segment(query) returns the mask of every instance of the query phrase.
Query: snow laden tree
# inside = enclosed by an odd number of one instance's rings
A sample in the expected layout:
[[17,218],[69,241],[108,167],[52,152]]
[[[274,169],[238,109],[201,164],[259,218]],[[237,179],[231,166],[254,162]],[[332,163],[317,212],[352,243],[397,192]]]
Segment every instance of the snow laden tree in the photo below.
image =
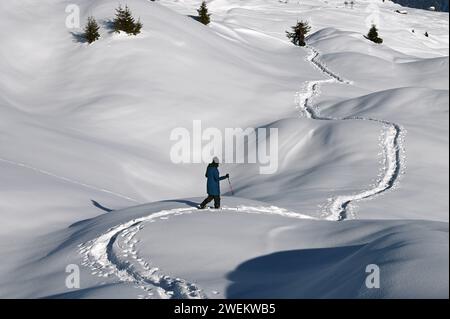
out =
[[366,38],[375,43],[379,44],[383,43],[383,39],[380,38],[378,34],[378,30],[375,25],[372,25],[372,26],[367,35]]
[[92,43],[100,38],[99,29],[99,27],[94,17],[90,16],[91,17],[88,17],[87,23],[84,30],[84,37],[88,43]]
[[136,23],[135,19],[132,15],[131,11],[128,6],[123,7],[119,6],[116,10],[116,14],[115,18],[113,22],[114,26],[114,32],[118,32],[122,31],[128,34],[136,35],[140,33],[143,26],[139,19]]
[[204,1],[203,1],[199,9],[197,10],[198,14],[198,21],[205,25],[208,25],[210,22],[210,18],[211,14],[209,14],[206,2]]
[[301,21],[291,28],[293,32],[286,31],[287,36],[291,41],[294,44],[298,46],[304,46],[306,45],[305,40],[306,35],[308,34],[311,28],[310,27],[308,23],[303,21]]

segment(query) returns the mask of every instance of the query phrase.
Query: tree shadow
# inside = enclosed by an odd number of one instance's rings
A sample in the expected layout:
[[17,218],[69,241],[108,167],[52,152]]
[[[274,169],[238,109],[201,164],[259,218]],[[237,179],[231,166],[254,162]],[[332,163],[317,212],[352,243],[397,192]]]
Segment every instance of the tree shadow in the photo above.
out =
[[328,294],[334,289],[340,288],[341,298],[354,297],[364,282],[365,275],[365,268],[364,261],[350,257],[366,245],[356,245],[340,247],[295,250],[278,252],[252,259],[241,264],[226,276],[232,282],[226,291],[226,298],[250,299],[269,298],[322,298]]
[[95,200],[91,200],[92,204],[96,207],[102,210],[107,212],[111,212],[115,210],[109,208],[102,205],[96,201]]
[[114,20],[110,19],[106,19],[108,20],[103,20],[102,19],[101,24],[105,30],[107,30],[108,33],[111,34],[115,32],[115,27]]
[[188,17],[193,19],[198,22],[200,22],[200,18],[197,16],[192,15],[188,15]]
[[73,31],[69,33],[73,36],[73,41],[77,43],[86,43],[88,42],[85,37],[83,32],[73,32]]

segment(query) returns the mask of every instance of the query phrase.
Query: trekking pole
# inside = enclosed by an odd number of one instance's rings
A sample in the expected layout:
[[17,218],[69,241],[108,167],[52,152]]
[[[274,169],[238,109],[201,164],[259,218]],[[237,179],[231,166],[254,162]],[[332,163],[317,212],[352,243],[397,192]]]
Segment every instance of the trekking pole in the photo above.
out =
[[234,193],[230,180],[229,176],[227,179],[228,179],[229,187],[232,195],[234,196]]

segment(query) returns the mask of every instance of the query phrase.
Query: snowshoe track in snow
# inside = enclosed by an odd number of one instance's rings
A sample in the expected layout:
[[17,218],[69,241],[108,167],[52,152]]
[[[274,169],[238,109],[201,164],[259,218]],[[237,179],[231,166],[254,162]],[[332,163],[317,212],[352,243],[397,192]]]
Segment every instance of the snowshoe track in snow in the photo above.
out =
[[[189,299],[200,299],[207,298],[207,294],[194,283],[165,274],[148,260],[143,260],[136,249],[137,240],[136,235],[147,223],[154,222],[159,219],[166,219],[172,216],[187,214],[203,211],[196,208],[177,208],[153,213],[147,216],[135,219],[111,228],[104,234],[88,242],[79,245],[79,251],[83,258],[82,264],[90,268],[92,275],[103,277],[115,276],[122,282],[128,282],[143,290],[144,294],[139,295],[138,298]],[[355,117],[333,118],[318,115],[311,104],[311,99],[318,95],[320,84],[329,83],[351,84],[351,82],[344,79],[331,71],[318,60],[319,52],[308,46],[311,53],[306,59],[331,79],[307,82],[306,93],[298,93],[298,106],[308,118],[316,120],[352,120],[373,121],[383,125],[383,132],[381,144],[383,148],[383,169],[379,179],[373,188],[353,195],[342,195],[329,199],[330,203],[327,208],[325,219],[330,220],[343,220],[349,217],[349,204],[355,201],[371,198],[384,192],[394,187],[399,176],[402,164],[401,145],[403,131],[399,125],[383,120],[373,118]],[[312,219],[308,216],[288,211],[277,207],[262,207],[240,206],[233,208],[223,207],[229,211],[263,214],[275,214],[287,217]]]
[[[145,294],[137,296],[141,298],[184,299],[204,299],[208,296],[194,283],[164,274],[159,268],[151,264],[151,261],[143,260],[139,255],[135,247],[138,242],[136,235],[147,223],[154,222],[159,219],[167,219],[172,216],[206,211],[195,208],[176,208],[169,210],[163,210],[144,217],[138,218],[111,228],[104,234],[88,242],[79,245],[79,252],[82,256],[82,265],[91,268],[91,274],[106,278],[114,276],[122,282],[128,282],[143,290]],[[224,207],[223,210],[259,214],[270,214],[293,218],[308,219],[313,219],[312,217],[285,210],[274,206],[266,207],[241,206],[237,207]]]
[[[82,264],[92,269],[92,274],[102,277],[116,276],[122,282],[129,282],[143,290],[144,294],[138,296],[139,298],[190,299],[198,299],[207,298],[206,294],[194,283],[167,275],[149,261],[141,259],[135,246],[137,242],[136,235],[145,225],[145,223],[154,222],[158,219],[166,219],[172,216],[187,214],[203,211],[196,208],[178,208],[156,212],[144,217],[138,218],[111,228],[104,234],[88,242],[79,245],[79,251],[83,258]],[[332,118],[318,115],[313,108],[310,101],[318,92],[320,85],[324,83],[352,84],[344,79],[327,69],[318,59],[319,53],[309,46],[311,53],[307,58],[310,62],[322,72],[330,77],[331,79],[307,82],[307,92],[298,94],[298,105],[307,117],[316,120],[356,120],[373,121],[383,125],[383,132],[381,144],[383,148],[383,168],[379,180],[373,188],[353,195],[342,195],[330,199],[331,204],[327,208],[325,219],[330,220],[343,220],[348,218],[349,204],[355,201],[371,198],[384,192],[394,187],[398,179],[402,163],[401,148],[403,131],[399,125],[380,119],[357,117]],[[224,207],[224,209],[238,212],[262,214],[274,214],[294,218],[312,219],[312,217],[288,211],[274,206],[264,207],[241,206],[233,208]]]
[[398,124],[383,120],[373,118],[357,117],[334,118],[321,116],[316,112],[311,104],[311,100],[318,95],[320,85],[327,83],[336,83],[349,85],[353,82],[344,79],[327,68],[319,59],[319,52],[310,46],[306,46],[310,53],[306,58],[311,64],[331,79],[325,80],[311,81],[307,82],[305,93],[297,93],[297,104],[307,118],[326,121],[335,120],[357,120],[377,122],[383,125],[384,129],[381,143],[383,150],[383,171],[373,188],[351,195],[341,195],[329,199],[330,203],[323,214],[326,220],[343,220],[349,218],[349,206],[352,202],[371,198],[393,188],[398,180],[404,161],[401,154],[403,152],[402,141],[404,137],[404,131]]

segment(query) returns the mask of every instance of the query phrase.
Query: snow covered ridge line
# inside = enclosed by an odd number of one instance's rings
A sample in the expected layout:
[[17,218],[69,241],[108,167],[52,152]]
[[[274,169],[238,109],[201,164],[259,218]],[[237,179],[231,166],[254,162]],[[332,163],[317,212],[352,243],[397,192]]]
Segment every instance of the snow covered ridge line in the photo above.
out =
[[6,159],[0,158],[0,162],[3,162],[12,165],[31,170],[36,172],[40,174],[46,175],[59,180],[87,188],[119,197],[136,203],[140,203],[137,200],[121,194],[102,188],[100,188],[81,182],[59,175],[53,173],[24,163],[20,162],[11,161]]
[[318,94],[320,84],[325,83],[337,83],[351,85],[351,81],[346,80],[328,69],[325,65],[321,63],[318,59],[320,53],[310,46],[306,46],[311,52],[306,59],[322,72],[331,78],[327,80],[312,81],[308,82],[306,93],[298,94],[298,105],[306,115],[307,118],[318,120],[353,120],[372,121],[383,124],[384,128],[384,137],[381,143],[383,150],[383,170],[376,183],[373,188],[356,194],[339,196],[329,199],[330,203],[324,213],[325,219],[330,220],[343,220],[349,218],[349,204],[354,201],[371,198],[395,187],[401,172],[401,169],[404,165],[404,156],[400,153],[404,153],[403,143],[404,135],[404,130],[397,124],[383,120],[371,118],[353,117],[336,118],[319,116],[310,104],[310,100]]
[[[106,278],[113,276],[117,277],[120,281],[132,283],[144,291],[144,295],[139,295],[138,298],[152,298],[155,290],[159,297],[165,299],[202,299],[207,298],[206,294],[194,284],[182,279],[169,276],[162,273],[159,268],[142,259],[138,254],[135,246],[139,241],[134,237],[144,227],[145,223],[152,223],[159,219],[167,219],[171,216],[177,216],[185,214],[190,214],[201,211],[196,208],[177,208],[169,210],[163,210],[110,228],[107,232],[92,240],[79,245],[79,252],[82,256],[82,265],[90,268],[92,275]],[[281,215],[285,217],[305,219],[316,219],[309,216],[288,211],[274,206],[266,207],[240,206],[236,207],[223,207],[224,210],[255,214]]]
[[[311,54],[307,56],[307,60],[312,63],[317,68],[322,72],[332,78],[333,82],[337,82],[350,85],[354,83],[353,82],[345,79],[330,70],[322,63],[318,60],[318,58],[320,54],[316,49],[308,45],[307,47],[311,52]],[[319,82],[321,81],[316,81]]]

